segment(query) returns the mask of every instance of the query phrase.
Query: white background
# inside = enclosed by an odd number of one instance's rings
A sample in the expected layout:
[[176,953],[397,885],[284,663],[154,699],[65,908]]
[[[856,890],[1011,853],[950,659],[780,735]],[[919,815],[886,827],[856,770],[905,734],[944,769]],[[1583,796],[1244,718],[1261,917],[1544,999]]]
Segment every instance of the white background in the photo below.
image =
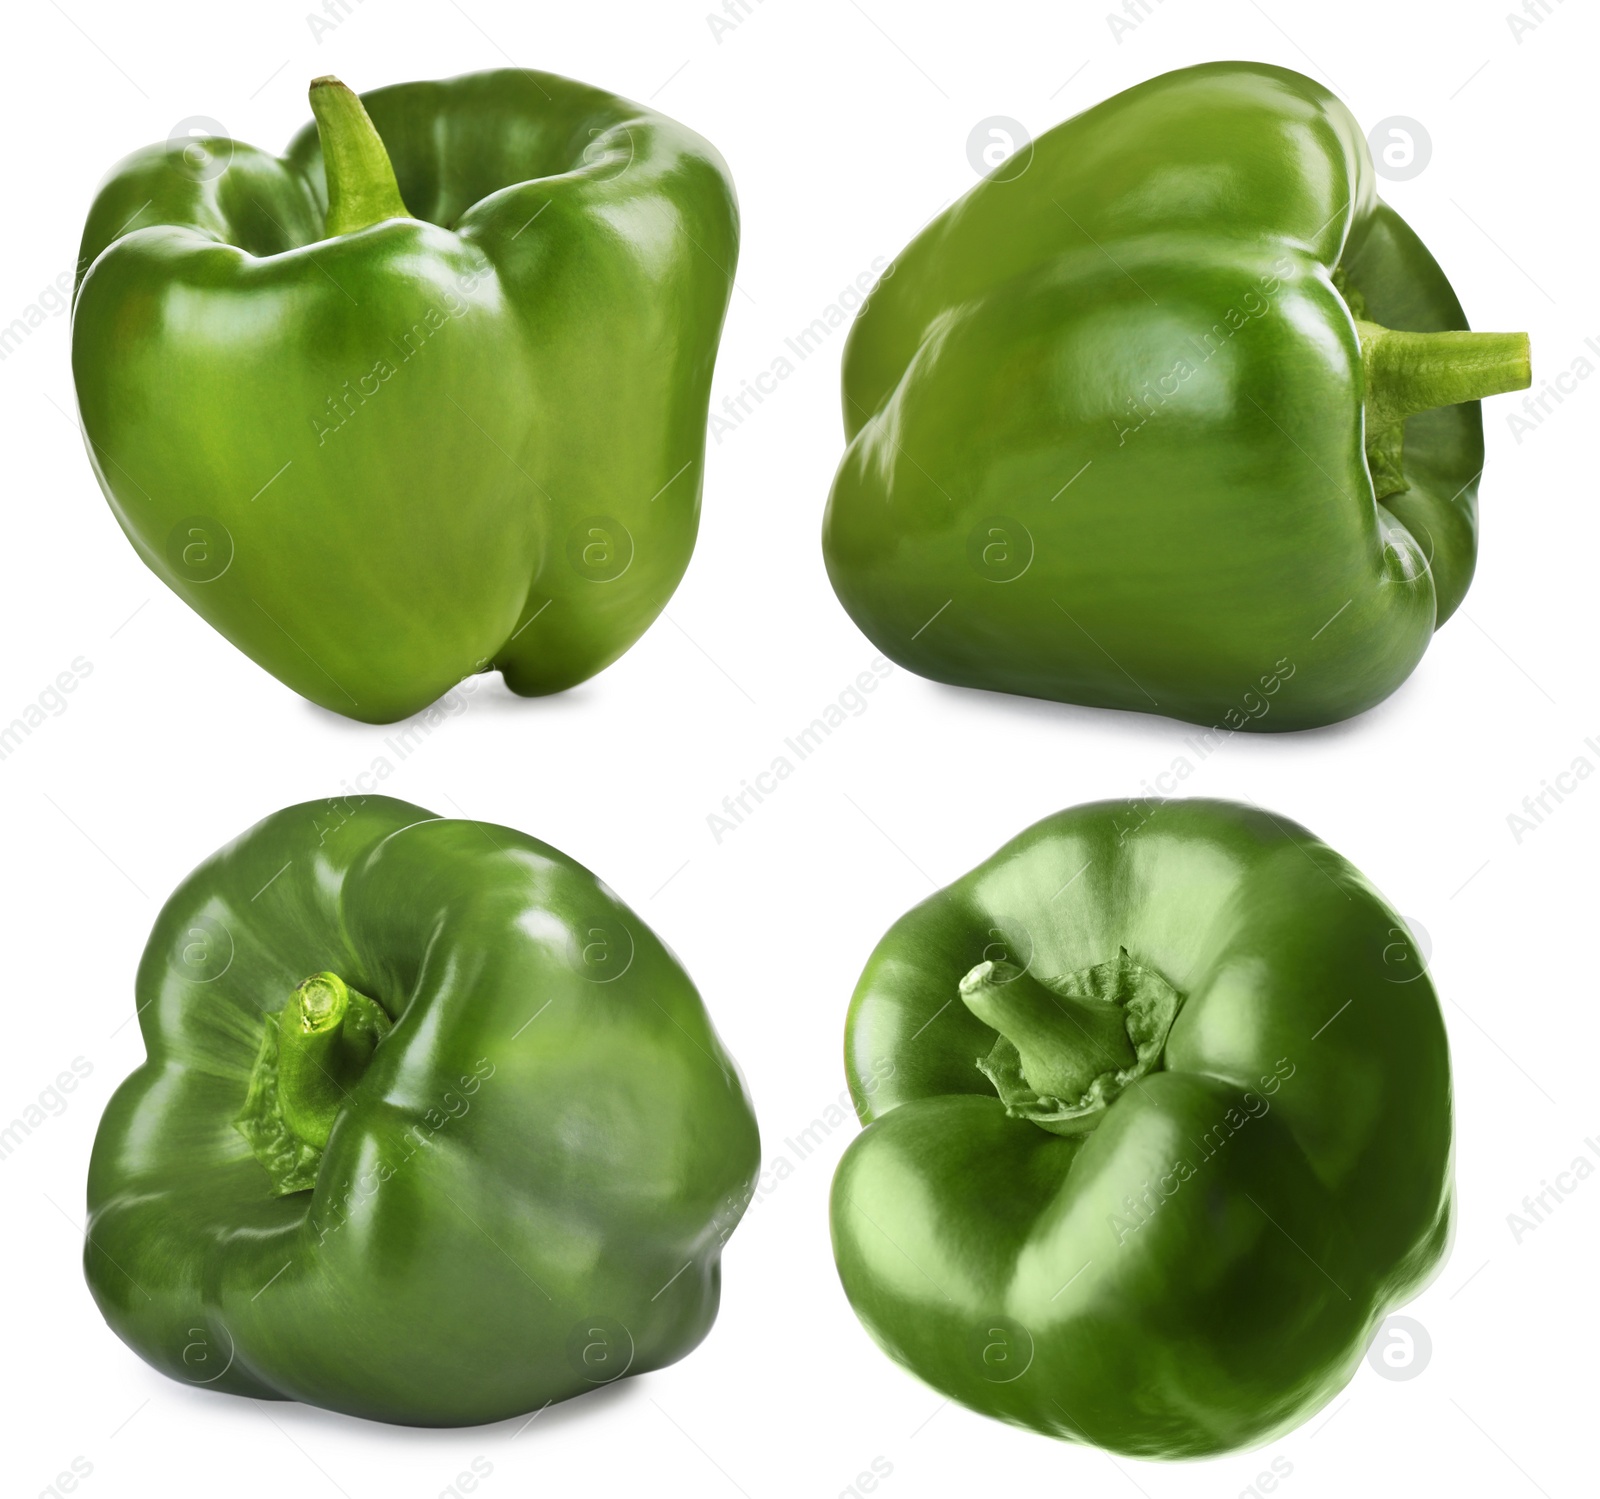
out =
[[[131,1015],[134,966],[162,898],[197,861],[271,809],[336,793],[384,752],[383,733],[313,709],[233,650],[142,568],[97,491],[74,423],[67,314],[54,313],[0,363],[5,535],[0,723],[10,721],[80,655],[93,674],[0,768],[9,979],[0,1050],[0,1124],[26,1108],[78,1057],[89,1078],[0,1164],[6,1321],[4,1493],[43,1494],[75,1457],[93,1465],[78,1494],[440,1496],[477,1457],[493,1467],[477,1493],[839,1495],[878,1457],[893,1467],[879,1494],[1241,1495],[1276,1458],[1291,1499],[1365,1491],[1572,1495],[1593,1492],[1596,1181],[1586,1182],[1518,1243],[1506,1218],[1578,1155],[1600,1156],[1592,941],[1599,776],[1517,842],[1506,818],[1580,756],[1600,766],[1593,618],[1597,378],[1516,440],[1505,396],[1488,405],[1482,560],[1470,597],[1399,694],[1355,723],[1296,736],[1234,737],[1184,784],[1188,792],[1253,799],[1304,822],[1358,864],[1431,939],[1457,1083],[1459,1231],[1445,1271],[1408,1311],[1431,1335],[1431,1361],[1404,1382],[1363,1370],[1321,1417],[1257,1453],[1174,1467],[1111,1459],[950,1407],[876,1350],[847,1307],[831,1265],[825,1199],[850,1123],[802,1162],[787,1142],[842,1094],[842,1019],[860,964],[890,921],[1040,815],[1089,798],[1139,794],[1182,753],[1189,728],[1164,720],[991,697],[895,674],[827,745],[720,846],[706,817],[866,667],[874,653],[831,596],[817,545],[821,510],[840,449],[836,336],[709,453],[701,543],[668,613],[618,666],[563,698],[525,703],[489,681],[383,787],[441,813],[505,822],[553,842],[602,874],[681,954],[752,1087],[769,1171],[789,1156],[795,1171],[757,1201],[727,1249],[723,1313],[705,1344],[681,1364],[547,1412],[530,1427],[417,1432],[188,1389],[150,1371],[103,1326],[78,1268],[84,1172],[101,1107],[142,1053]],[[238,138],[279,150],[305,118],[308,78],[333,70],[357,88],[519,63],[648,99],[716,142],[741,192],[744,249],[712,400],[738,391],[854,280],[975,181],[966,142],[979,120],[1010,115],[1035,132],[1156,72],[1229,56],[1274,61],[1330,82],[1364,124],[1410,116],[1432,136],[1428,169],[1383,188],[1444,264],[1476,327],[1530,330],[1537,377],[1568,369],[1600,327],[1595,274],[1593,13],[1558,0],[1518,38],[1498,4],[1139,0],[1119,41],[1102,0],[1076,5],[754,0],[718,41],[702,1],[533,7],[490,0],[357,0],[319,42],[301,1],[227,5],[10,0],[1,116],[11,210],[0,238],[0,326],[21,315],[73,260],[94,185],[119,156],[205,114]]]

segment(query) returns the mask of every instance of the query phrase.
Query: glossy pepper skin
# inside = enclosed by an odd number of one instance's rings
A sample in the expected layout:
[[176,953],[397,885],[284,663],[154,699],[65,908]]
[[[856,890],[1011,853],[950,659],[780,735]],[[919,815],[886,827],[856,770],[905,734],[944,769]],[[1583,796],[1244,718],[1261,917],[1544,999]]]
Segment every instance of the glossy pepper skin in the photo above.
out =
[[654,111],[549,73],[509,70],[383,88],[360,98],[330,78],[311,86],[319,126],[301,132],[281,159],[229,139],[176,140],[128,156],[99,189],[84,232],[73,324],[73,368],[89,457],[113,511],[147,566],[233,643],[298,693],[336,712],[373,723],[421,710],[468,674],[494,668],[522,695],[560,692],[615,662],[659,614],[687,568],[698,526],[709,384],[738,250],[737,205],[725,162],[707,141]]
[[871,955],[849,1008],[845,1063],[864,1130],[849,1146],[832,1186],[832,1235],[839,1273],[852,1306],[884,1350],[951,1399],[1032,1430],[1143,1457],[1200,1457],[1262,1442],[1305,1419],[1347,1383],[1381,1318],[1428,1280],[1448,1246],[1452,1207],[1452,1097],[1446,1038],[1437,998],[1403,922],[1356,869],[1306,830],[1262,811],[1218,800],[1088,804],[1046,818],[896,922]]
[[1475,565],[1477,485],[1484,458],[1478,397],[1530,383],[1525,336],[1467,333],[1464,313],[1437,263],[1400,217],[1377,197],[1368,145],[1346,107],[1313,80],[1266,64],[1216,63],[1160,75],[1045,133],[933,221],[896,259],[856,318],[843,361],[846,451],[828,503],[822,542],[830,577],[842,604],[880,650],[916,673],[944,682],[1271,732],[1326,724],[1362,712],[1397,689],[1466,592]]
[[706,1335],[718,1309],[721,1247],[743,1212],[758,1163],[758,1132],[748,1098],[689,978],[658,938],[591,873],[550,846],[505,827],[439,817],[397,800],[374,797],[294,806],[267,818],[200,866],[164,905],[139,968],[136,1003],[149,1059],[118,1088],[98,1129],[89,1175],[85,1276],[108,1323],[144,1360],[175,1379],[244,1396],[292,1399],[382,1421],[437,1427],[493,1422],[680,1359]]

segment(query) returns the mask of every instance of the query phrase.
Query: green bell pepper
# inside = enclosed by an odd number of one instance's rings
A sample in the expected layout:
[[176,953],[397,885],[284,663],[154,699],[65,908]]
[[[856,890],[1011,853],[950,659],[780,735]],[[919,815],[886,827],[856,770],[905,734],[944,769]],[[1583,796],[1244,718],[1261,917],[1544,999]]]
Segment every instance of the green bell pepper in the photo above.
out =
[[1369,148],[1345,106],[1311,79],[1266,64],[1216,63],[1163,74],[1045,133],[937,218],[895,260],[858,314],[843,359],[846,450],[827,508],[823,538],[828,573],[844,607],[883,654],[933,680],[1234,727],[1281,731],[1325,724],[1362,712],[1397,689],[1466,592],[1476,559],[1476,489],[1484,458],[1478,398],[1530,384],[1526,335],[1471,333],[1449,282],[1419,239],[1376,194]]
[[164,905],[140,964],[136,1000],[148,1058],[116,1091],[98,1128],[89,1174],[85,1276],[110,1327],[145,1360],[172,1378],[236,1394],[301,1401],[377,1420],[435,1427],[496,1421],[680,1359],[709,1332],[719,1301],[721,1248],[748,1203],[758,1165],[758,1130],[745,1089],[688,977],[660,940],[591,873],[555,849],[511,829],[435,815],[386,797],[298,805],[269,817],[200,866]]
[[1452,1218],[1452,1101],[1446,1037],[1437,998],[1406,926],[1355,868],[1305,830],[1265,812],[1220,800],[1082,805],[1044,820],[901,918],[873,951],[854,994],[845,1035],[849,1083],[864,1129],[844,1154],[831,1193],[837,1269],[852,1306],[883,1349],[948,1397],[1022,1427],[1142,1457],[1194,1457],[1259,1443],[1307,1418],[1347,1382],[1386,1311],[1421,1288],[1444,1256]]
[[234,644],[293,689],[331,711],[384,723],[415,713],[472,672],[496,668],[517,694],[549,694],[581,682],[617,659],[659,614],[687,568],[698,524],[710,378],[737,257],[737,206],[725,163],[709,143],[669,119],[625,100],[550,74],[510,69],[356,95],[332,78],[311,85],[315,120],[280,159],[228,139],[177,141],[134,153],[101,186],[84,230],[73,322],[73,369],[90,461],[115,514],[146,565]]

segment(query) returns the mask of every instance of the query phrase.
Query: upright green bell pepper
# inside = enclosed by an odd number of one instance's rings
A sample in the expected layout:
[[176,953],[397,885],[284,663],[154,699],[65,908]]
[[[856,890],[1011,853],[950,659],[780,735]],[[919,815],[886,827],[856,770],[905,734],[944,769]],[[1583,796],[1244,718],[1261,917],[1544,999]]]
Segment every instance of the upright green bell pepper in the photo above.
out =
[[706,1335],[718,1309],[721,1248],[747,1204],[758,1165],[758,1131],[745,1090],[687,975],[657,937],[591,873],[555,849],[511,829],[436,816],[394,799],[372,797],[292,807],[266,819],[199,867],[164,905],[140,964],[136,994],[148,1059],[117,1090],[98,1129],[89,1175],[85,1275],[108,1324],[145,1360],[175,1379],[246,1396],[293,1399],[383,1421],[438,1427],[496,1421],[680,1359]]
[[1400,217],[1377,197],[1368,146],[1345,106],[1311,79],[1266,64],[1215,63],[1162,75],[1051,129],[934,220],[898,257],[858,314],[843,359],[846,452],[827,507],[823,538],[828,572],[845,609],[885,655],[934,680],[1237,727],[1279,731],[1329,723],[1363,711],[1396,690],[1467,591],[1476,555],[1476,489],[1484,458],[1478,398],[1530,383],[1526,336],[1472,333],[1442,270]]
[[1345,1385],[1385,1312],[1420,1289],[1445,1254],[1452,1214],[1452,1100],[1446,1037],[1436,995],[1404,923],[1355,868],[1305,830],[1252,807],[1200,800],[1085,805],[1048,817],[897,921],[871,955],[849,1008],[845,1063],[864,1130],[847,1149],[832,1187],[833,1244],[844,1290],[873,1337],[894,1357],[953,1400],[1033,1430],[1144,1457],[1196,1457],[1261,1442],[1305,1419]]
[[89,455],[112,509],[144,561],[208,622],[294,690],[336,712],[373,723],[420,710],[468,674],[493,667],[521,695],[559,692],[613,663],[658,616],[685,571],[698,527],[709,383],[737,255],[737,207],[725,163],[707,141],[651,110],[549,73],[509,70],[380,89],[360,99],[332,78],[311,85],[316,126],[300,133],[283,160],[226,139],[172,142],[130,155],[101,186],[84,231],[73,326],[73,368]]

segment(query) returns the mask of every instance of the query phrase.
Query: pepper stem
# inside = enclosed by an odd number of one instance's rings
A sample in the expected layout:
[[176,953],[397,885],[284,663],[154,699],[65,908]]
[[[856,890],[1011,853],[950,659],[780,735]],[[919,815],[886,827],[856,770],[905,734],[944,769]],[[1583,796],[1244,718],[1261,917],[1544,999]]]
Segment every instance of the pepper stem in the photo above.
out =
[[1136,964],[1122,948],[1115,959],[1046,983],[1009,963],[981,962],[960,981],[960,997],[974,1015],[999,1034],[990,1052],[976,1062],[1013,1118],[1027,1120],[1054,1134],[1077,1135],[1092,1129],[1123,1090],[1159,1066],[1167,1038],[1182,998],[1155,970]]
[[1008,963],[984,962],[961,979],[960,996],[970,1011],[1015,1046],[1024,1078],[1035,1093],[1066,1099],[1078,1099],[1100,1073],[1120,1070],[1135,1060],[1135,1051],[1129,1041],[1122,1011],[1114,1004],[1099,999],[1068,996],[1049,989],[1028,972]]
[[340,1076],[342,1027],[350,1006],[350,990],[337,975],[326,973],[309,978],[297,988],[290,1002],[279,1015],[278,1095],[286,1124],[300,1139],[317,1148],[325,1147],[345,1093]]
[[1404,420],[1417,413],[1529,387],[1531,383],[1530,343],[1526,333],[1488,333],[1468,331],[1414,332],[1392,330],[1359,318],[1355,319],[1365,375],[1366,449],[1378,498],[1408,489],[1402,468]]
[[313,80],[308,91],[317,126],[325,170],[328,200],[326,231],[329,236],[345,235],[389,219],[413,217],[402,200],[389,155],[359,96],[331,74]]
[[310,1188],[336,1119],[391,1023],[381,1006],[348,986],[337,974],[322,972],[302,982],[281,1012],[268,1016],[244,1107],[235,1124],[269,1174],[278,1195]]

